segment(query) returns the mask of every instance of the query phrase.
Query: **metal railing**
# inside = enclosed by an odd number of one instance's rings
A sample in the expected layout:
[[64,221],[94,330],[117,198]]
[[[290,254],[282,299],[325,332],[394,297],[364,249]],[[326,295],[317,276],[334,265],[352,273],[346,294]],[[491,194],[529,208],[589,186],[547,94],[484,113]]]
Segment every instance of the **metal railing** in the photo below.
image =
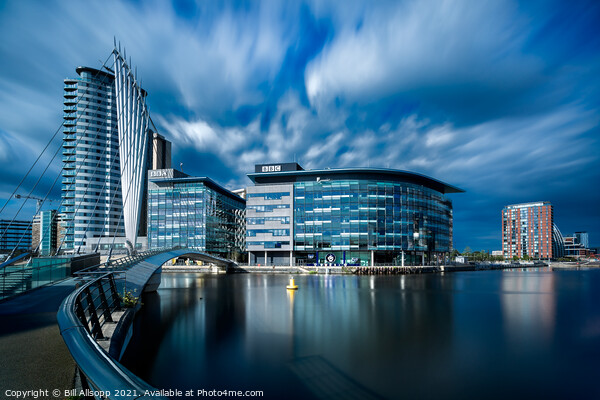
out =
[[137,399],[148,398],[167,400],[165,396],[144,396],[148,392],[156,394],[157,390],[128,370],[101,348],[96,340],[105,338],[101,328],[106,322],[113,322],[112,313],[120,309],[120,298],[115,284],[114,273],[106,273],[88,282],[68,296],[62,303],[57,315],[58,322],[61,334],[69,350],[81,373],[83,386],[97,393],[103,393],[108,396],[102,398]]
[[74,273],[73,274],[74,276],[83,277],[87,275],[111,272],[114,271],[125,271],[133,265],[151,256],[165,252],[176,250],[183,247],[179,246],[178,247],[168,248],[162,248],[150,250],[127,256],[114,260],[109,260],[104,263],[87,268]]
[[115,284],[114,273],[107,273],[92,281],[82,287],[81,294],[76,298],[74,307],[75,313],[86,329],[91,336],[96,339],[104,339],[104,335],[102,329],[106,322],[114,322],[112,315],[113,312],[121,310],[121,301]]

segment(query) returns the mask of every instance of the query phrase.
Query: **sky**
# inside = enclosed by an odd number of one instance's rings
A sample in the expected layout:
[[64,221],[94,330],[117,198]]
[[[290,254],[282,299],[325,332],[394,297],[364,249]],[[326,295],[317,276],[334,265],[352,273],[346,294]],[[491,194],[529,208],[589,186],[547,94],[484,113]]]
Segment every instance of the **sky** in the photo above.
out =
[[[448,195],[454,206],[454,246],[459,250],[501,250],[501,209],[508,204],[549,200],[554,206],[554,220],[564,235],[588,230],[592,246],[600,246],[600,2],[596,1],[361,1],[140,1],[35,1],[0,0],[0,201],[2,207],[47,144],[51,143],[18,192],[55,200],[43,208],[57,207],[60,195],[60,179],[51,187],[60,170],[59,134],[51,141],[62,122],[63,79],[76,77],[76,66],[101,67],[111,54],[114,37],[120,42],[148,93],[147,103],[157,130],[173,143],[173,165],[194,176],[208,176],[231,190],[252,185],[247,176],[257,163],[298,161],[304,168],[383,167],[417,172],[465,189],[465,193]],[[12,200],[3,210],[0,219],[12,219],[22,205],[18,219],[32,218],[35,203]]]

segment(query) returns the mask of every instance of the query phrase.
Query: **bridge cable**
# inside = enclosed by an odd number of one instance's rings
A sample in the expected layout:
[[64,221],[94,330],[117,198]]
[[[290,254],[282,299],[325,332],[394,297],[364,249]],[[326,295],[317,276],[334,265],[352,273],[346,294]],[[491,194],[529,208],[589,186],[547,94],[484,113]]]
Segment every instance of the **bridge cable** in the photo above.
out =
[[[47,149],[54,140],[56,136],[61,130],[64,124],[64,119],[61,125],[57,129],[52,137],[40,154],[36,159],[25,175],[21,180],[13,192],[6,201],[0,210],[0,214],[1,214],[14,196],[19,188],[23,183]],[[105,60],[104,65],[109,60],[110,56]],[[76,104],[77,106],[79,99]]]
[[[62,141],[54,154],[52,158],[47,165],[39,178],[34,186],[26,197],[30,197],[34,190],[35,190],[41,179],[43,177],[61,149],[63,149]],[[9,224],[3,233],[1,237],[4,237],[10,227],[14,222],[18,216],[24,206],[26,201],[24,201],[20,208],[15,216]],[[40,210],[47,198],[64,169],[64,163],[59,172],[59,174],[47,195],[44,198],[41,203]],[[27,228],[24,232],[19,241],[17,245],[10,254],[11,256],[18,247],[27,232],[32,225],[33,221],[31,221]],[[57,131],[51,140],[46,147],[46,148],[51,144],[55,137],[58,132],[64,125],[64,119]],[[75,125],[76,124],[82,116],[78,116],[75,121]],[[77,101],[75,105],[78,105],[82,98],[81,96]],[[105,67],[106,62],[111,58],[109,56],[102,67]],[[90,151],[89,153],[89,149],[84,160],[88,158]],[[82,138],[79,138],[74,146],[76,146]],[[91,93],[87,88],[84,94]],[[64,201],[64,199],[59,203],[59,208]],[[101,71],[99,70],[94,76],[98,75]],[[100,110],[100,107],[97,107],[96,110]],[[85,134],[89,127],[86,127]],[[99,133],[97,130],[96,137],[97,137]],[[15,193],[18,189],[18,186],[15,190]],[[34,167],[32,166],[30,170]]]

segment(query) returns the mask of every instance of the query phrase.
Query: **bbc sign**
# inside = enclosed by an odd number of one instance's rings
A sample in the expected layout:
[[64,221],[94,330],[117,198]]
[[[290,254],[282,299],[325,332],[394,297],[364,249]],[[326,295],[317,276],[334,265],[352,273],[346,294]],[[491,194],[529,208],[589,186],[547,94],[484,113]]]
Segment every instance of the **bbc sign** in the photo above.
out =
[[170,177],[167,175],[169,175],[167,170],[150,170],[149,173],[150,177],[156,177],[165,178]]
[[270,165],[268,166],[262,166],[262,172],[281,172],[281,165]]

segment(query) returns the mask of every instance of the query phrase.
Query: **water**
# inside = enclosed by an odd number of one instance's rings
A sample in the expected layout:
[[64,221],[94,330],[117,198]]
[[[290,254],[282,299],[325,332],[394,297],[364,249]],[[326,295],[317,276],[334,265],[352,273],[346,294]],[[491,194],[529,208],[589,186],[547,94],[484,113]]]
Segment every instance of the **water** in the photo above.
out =
[[265,398],[283,399],[366,398],[408,399],[600,399],[600,271],[557,271],[539,270],[485,271],[404,276],[295,276],[298,292],[285,291],[289,276],[280,275],[241,274],[235,275],[163,274],[161,289],[143,299],[145,304],[135,321],[135,334],[123,360],[129,369],[157,388],[171,389],[262,390]]

